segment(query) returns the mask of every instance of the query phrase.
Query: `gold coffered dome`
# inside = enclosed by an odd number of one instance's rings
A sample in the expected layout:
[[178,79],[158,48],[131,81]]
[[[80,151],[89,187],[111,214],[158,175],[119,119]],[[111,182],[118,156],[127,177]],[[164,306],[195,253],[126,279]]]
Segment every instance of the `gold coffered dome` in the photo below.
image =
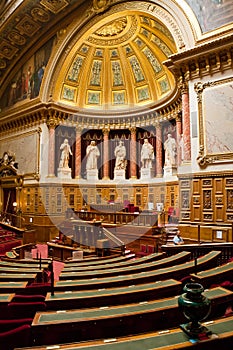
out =
[[113,111],[118,110],[126,110],[146,106],[153,106],[158,104],[173,91],[175,84],[174,77],[162,63],[172,54],[176,52],[176,48],[173,38],[169,31],[162,23],[155,19],[137,12],[127,13],[108,18],[108,22],[100,22],[96,24],[77,40],[66,59],[57,79],[55,99],[64,104],[69,104],[82,109]]

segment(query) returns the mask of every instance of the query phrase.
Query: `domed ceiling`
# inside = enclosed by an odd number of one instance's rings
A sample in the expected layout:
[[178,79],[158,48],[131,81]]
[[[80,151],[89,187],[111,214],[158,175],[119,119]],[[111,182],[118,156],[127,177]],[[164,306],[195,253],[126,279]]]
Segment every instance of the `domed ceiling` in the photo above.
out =
[[176,52],[176,47],[172,36],[168,29],[160,22],[153,18],[143,15],[138,12],[131,12],[127,11],[104,20],[96,24],[78,39],[68,55],[56,80],[54,99],[64,104],[70,104],[79,108],[110,111],[135,108],[141,106],[157,105],[167,97],[175,87],[174,77],[163,64],[167,57]]

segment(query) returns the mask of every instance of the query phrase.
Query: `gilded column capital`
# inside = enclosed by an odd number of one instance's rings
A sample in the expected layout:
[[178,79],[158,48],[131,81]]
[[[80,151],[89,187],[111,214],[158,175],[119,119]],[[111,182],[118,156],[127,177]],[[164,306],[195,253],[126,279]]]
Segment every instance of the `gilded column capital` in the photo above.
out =
[[81,133],[83,129],[84,128],[79,125],[77,125],[76,128],[76,132],[80,134],[81,134]]
[[176,117],[175,118],[176,122],[181,122],[182,121],[182,117],[181,113],[177,113]]
[[189,93],[188,92],[188,84],[187,82],[183,80],[184,81],[181,81],[178,83],[178,87],[181,93],[181,95]]
[[56,125],[57,127],[59,123],[56,117],[53,117],[48,119],[47,118],[46,123],[49,129],[55,129],[56,127]]
[[59,125],[59,121],[54,111],[49,111],[49,115],[47,117],[46,123],[49,129],[52,128],[57,128],[55,127]]
[[156,121],[155,124],[155,128],[157,129],[161,129],[162,127],[161,122],[160,121]]
[[104,127],[102,130],[104,135],[108,135],[110,131],[111,130],[107,127]]
[[136,134],[136,132],[137,128],[133,126],[134,127],[129,127],[129,129],[131,133],[132,134]]

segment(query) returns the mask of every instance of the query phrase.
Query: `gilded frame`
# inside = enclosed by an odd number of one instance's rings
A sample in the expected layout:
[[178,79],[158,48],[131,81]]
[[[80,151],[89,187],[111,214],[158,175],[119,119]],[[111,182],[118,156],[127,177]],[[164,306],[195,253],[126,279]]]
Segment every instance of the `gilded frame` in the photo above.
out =
[[233,161],[233,141],[231,142],[230,134],[233,127],[232,109],[229,108],[232,99],[233,77],[206,83],[199,82],[194,85],[194,88],[197,95],[199,124],[199,153],[197,158],[198,164],[202,167],[216,163],[224,163]]

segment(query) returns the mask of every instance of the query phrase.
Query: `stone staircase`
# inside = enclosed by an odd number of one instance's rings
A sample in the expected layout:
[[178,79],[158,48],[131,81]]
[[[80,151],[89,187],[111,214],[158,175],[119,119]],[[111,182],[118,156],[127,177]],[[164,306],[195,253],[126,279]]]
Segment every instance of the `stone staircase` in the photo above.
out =
[[166,238],[166,244],[168,245],[172,244],[171,245],[175,244],[173,242],[174,235],[175,236],[178,229],[178,225],[174,225],[176,224],[173,225],[165,226]]

